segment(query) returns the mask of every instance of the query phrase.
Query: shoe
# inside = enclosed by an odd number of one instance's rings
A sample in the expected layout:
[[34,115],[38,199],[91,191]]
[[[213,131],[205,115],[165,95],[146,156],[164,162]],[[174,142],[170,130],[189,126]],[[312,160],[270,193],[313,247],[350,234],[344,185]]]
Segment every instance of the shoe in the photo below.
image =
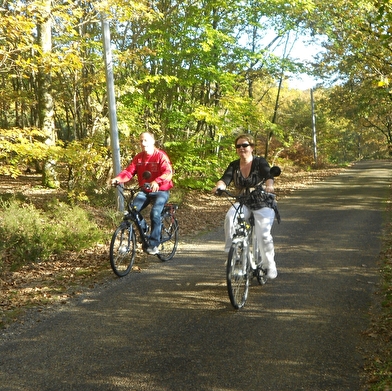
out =
[[153,246],[155,247],[148,247],[146,251],[147,251],[147,253],[151,255],[155,255],[159,253],[159,250],[157,246]]
[[270,279],[275,279],[277,277],[278,273],[276,268],[269,268],[267,271],[267,278]]

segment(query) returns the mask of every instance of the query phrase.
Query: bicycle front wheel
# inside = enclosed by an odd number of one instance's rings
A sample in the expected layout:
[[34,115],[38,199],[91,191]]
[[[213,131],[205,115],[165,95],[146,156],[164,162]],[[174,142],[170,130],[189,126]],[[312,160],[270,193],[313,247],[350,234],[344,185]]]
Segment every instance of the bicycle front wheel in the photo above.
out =
[[128,227],[121,225],[115,231],[112,237],[110,247],[110,262],[112,269],[117,276],[122,277],[127,275],[131,270],[134,263],[136,251],[136,236],[132,225]]
[[246,251],[243,242],[237,242],[232,244],[228,255],[226,275],[228,292],[231,304],[236,309],[242,308],[245,304],[248,296],[249,284],[249,275]]
[[162,261],[167,261],[173,258],[177,248],[179,239],[179,230],[178,221],[174,218],[170,216],[165,216],[162,220],[161,238],[161,242],[159,246],[159,253],[157,254],[158,258]]

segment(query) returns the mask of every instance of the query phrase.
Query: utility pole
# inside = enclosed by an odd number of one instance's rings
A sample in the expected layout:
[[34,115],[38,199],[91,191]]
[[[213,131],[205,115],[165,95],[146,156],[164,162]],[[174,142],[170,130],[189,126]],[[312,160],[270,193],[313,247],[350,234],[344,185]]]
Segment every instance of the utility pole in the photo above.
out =
[[[116,110],[116,106],[114,85],[113,68],[109,22],[104,15],[101,16],[103,43],[104,55],[107,92],[108,101],[109,117],[111,141],[112,157],[114,172],[116,176],[121,170],[121,164],[118,131]],[[124,211],[124,200],[118,188],[116,192],[117,206],[117,210]]]
[[315,164],[317,167],[318,162],[317,149],[317,144],[316,125],[315,114],[314,105],[313,90],[311,87],[310,91],[311,101],[312,122],[312,130],[313,138],[314,158]]

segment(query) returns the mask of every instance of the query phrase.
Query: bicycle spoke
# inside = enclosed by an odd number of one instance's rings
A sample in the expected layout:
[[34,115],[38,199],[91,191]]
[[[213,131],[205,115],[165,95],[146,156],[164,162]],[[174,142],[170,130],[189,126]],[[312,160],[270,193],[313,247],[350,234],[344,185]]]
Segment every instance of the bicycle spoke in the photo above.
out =
[[239,309],[243,307],[247,299],[249,286],[249,273],[247,269],[247,263],[245,251],[242,242],[236,242],[238,243],[233,243],[228,256],[227,269],[227,285],[230,301],[234,308]]
[[178,245],[179,235],[178,223],[176,219],[174,219],[170,216],[165,216],[162,221],[161,239],[161,243],[159,247],[159,252],[157,255],[160,260],[165,261],[172,259],[176,251]]
[[131,270],[135,259],[136,245],[136,239],[135,234],[133,230],[127,227],[119,226],[113,234],[110,246],[110,263],[112,268],[114,272],[117,276],[122,277],[128,274]]

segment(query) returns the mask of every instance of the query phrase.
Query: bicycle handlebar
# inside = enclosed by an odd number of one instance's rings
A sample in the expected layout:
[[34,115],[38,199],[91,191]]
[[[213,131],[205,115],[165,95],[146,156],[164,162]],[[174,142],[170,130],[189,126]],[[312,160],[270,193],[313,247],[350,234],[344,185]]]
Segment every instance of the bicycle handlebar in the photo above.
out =
[[[278,210],[276,200],[276,194],[272,193],[265,192],[262,188],[258,187],[256,189],[260,191],[260,193],[265,197],[263,197],[265,202],[271,205],[268,206],[270,207],[275,211],[275,215],[279,225],[281,220],[279,211]],[[220,189],[219,187],[216,191],[216,195],[220,195],[224,193],[233,198],[240,203],[240,207],[242,205],[246,205],[248,200],[252,197],[251,193],[247,194],[236,195],[230,192],[225,189]],[[235,206],[234,205],[233,201],[229,200],[233,206]]]
[[[143,189],[139,186],[135,186],[127,188],[123,187],[122,183],[115,181],[117,182],[112,183],[112,186],[116,188],[123,199],[127,203],[126,208],[129,212],[131,210],[130,206],[132,201],[134,197],[137,192],[142,190]],[[126,197],[125,192],[129,193],[131,195],[128,197]]]
[[[235,200],[241,201],[245,200],[251,195],[249,194],[244,194],[236,195],[230,192],[225,189],[222,189],[218,188],[215,194],[219,196],[220,196],[224,193],[231,197],[237,199]],[[263,188],[257,187],[256,188],[259,192],[264,195],[268,198],[272,198],[274,199],[276,198],[276,194],[267,192],[262,189]]]
[[[131,192],[134,191],[134,192],[138,191],[142,191],[143,189],[148,190],[150,189],[150,184],[148,183],[146,183],[142,186],[135,186],[127,188],[123,188],[123,190]],[[116,187],[120,186],[124,183],[116,181],[111,184],[112,187]]]

